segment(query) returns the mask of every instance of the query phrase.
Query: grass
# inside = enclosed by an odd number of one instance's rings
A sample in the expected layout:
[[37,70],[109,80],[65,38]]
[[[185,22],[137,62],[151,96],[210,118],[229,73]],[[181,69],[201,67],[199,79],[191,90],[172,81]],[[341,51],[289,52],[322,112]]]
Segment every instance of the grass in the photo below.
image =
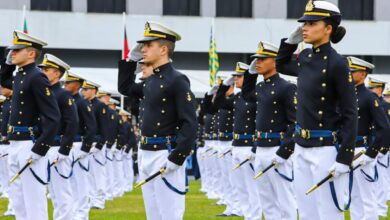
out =
[[[141,191],[142,190],[138,189],[120,198],[116,198],[115,200],[106,202],[106,208],[103,210],[91,210],[90,215],[90,220],[144,220],[146,219]],[[239,217],[223,218],[215,217],[215,215],[224,211],[224,207],[213,205],[217,200],[208,200],[203,193],[199,192],[200,185],[199,181],[190,181],[190,190],[186,198],[186,210],[184,218],[186,220],[211,220],[215,219],[232,220],[239,220],[244,219]],[[0,213],[4,213],[7,205],[7,200],[3,199],[0,199]],[[13,217],[0,217],[1,220],[13,220]],[[49,213],[52,217],[52,206],[49,202]],[[390,217],[386,218],[381,218],[381,220],[390,220]],[[346,214],[346,220],[350,220],[347,212]]]

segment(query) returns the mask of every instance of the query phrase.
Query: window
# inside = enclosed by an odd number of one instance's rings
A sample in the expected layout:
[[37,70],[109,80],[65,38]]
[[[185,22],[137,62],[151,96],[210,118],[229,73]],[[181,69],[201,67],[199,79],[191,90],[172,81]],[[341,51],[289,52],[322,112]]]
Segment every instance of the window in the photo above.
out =
[[200,0],[163,0],[163,15],[176,15],[195,16],[199,16],[200,14]]
[[373,20],[374,16],[374,0],[354,0],[352,4],[350,0],[339,0],[339,6],[342,16],[343,19],[356,20]]
[[87,10],[88,12],[103,13],[121,13],[125,11],[126,11],[126,0],[88,0],[87,5]]
[[308,1],[306,0],[287,0],[287,18],[295,19],[299,18],[303,15],[305,8],[306,5]]
[[252,17],[252,0],[217,0],[216,5],[216,16],[219,17]]
[[54,11],[71,11],[71,0],[31,0],[31,10]]

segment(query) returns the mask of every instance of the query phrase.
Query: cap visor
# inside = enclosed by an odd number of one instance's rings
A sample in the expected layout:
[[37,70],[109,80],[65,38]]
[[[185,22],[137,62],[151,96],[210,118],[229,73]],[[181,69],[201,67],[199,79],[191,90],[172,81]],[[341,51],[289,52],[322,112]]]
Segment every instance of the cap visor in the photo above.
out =
[[14,50],[21,49],[29,47],[30,46],[24,45],[12,45],[6,48],[9,50]]
[[269,58],[270,57],[275,58],[276,56],[265,55],[261,54],[254,54],[249,57],[254,58]]
[[232,73],[232,76],[239,76],[244,75],[245,72],[239,73],[240,72],[236,72]]
[[298,19],[298,22],[312,21],[316,21],[321,20],[327,18],[323,16],[309,15],[306,15],[302,16],[302,17]]
[[145,37],[142,39],[137,41],[137,43],[142,43],[150,41],[152,41],[160,39],[159,37]]

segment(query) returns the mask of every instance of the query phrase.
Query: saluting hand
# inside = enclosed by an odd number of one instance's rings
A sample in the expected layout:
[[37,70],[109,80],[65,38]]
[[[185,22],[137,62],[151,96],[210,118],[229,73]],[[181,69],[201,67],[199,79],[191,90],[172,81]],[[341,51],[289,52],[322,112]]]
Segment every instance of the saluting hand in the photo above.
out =
[[250,65],[249,68],[248,72],[251,74],[255,75],[256,73],[257,75],[256,66],[257,58],[253,60]]
[[141,50],[143,46],[143,44],[137,43],[130,51],[128,56],[130,60],[137,62],[143,58],[143,56]]
[[298,44],[303,41],[303,31],[302,26],[298,26],[290,35],[286,41],[285,42],[289,44]]

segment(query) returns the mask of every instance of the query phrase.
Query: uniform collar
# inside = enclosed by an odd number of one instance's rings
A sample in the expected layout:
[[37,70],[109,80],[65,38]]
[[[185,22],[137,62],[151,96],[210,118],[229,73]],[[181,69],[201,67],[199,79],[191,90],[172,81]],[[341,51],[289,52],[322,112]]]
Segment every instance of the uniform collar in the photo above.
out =
[[361,90],[366,88],[364,83],[361,84],[357,86],[356,85],[356,90]]
[[331,47],[331,43],[329,42],[324,44],[323,44],[316,48],[313,47],[312,49],[313,53],[326,53],[330,51]]
[[154,69],[153,70],[154,74],[160,74],[165,71],[171,68],[171,63],[169,62],[167,63],[162,65]]
[[50,87],[53,89],[56,89],[61,88],[60,82],[58,82],[54,84]]
[[281,77],[279,75],[277,72],[276,74],[272,76],[267,79],[264,80],[265,83],[269,83],[273,82]]
[[79,95],[81,94],[77,93],[74,95],[73,96],[74,99],[78,99],[82,97]]
[[22,67],[20,67],[18,68],[18,72],[23,72],[31,70],[35,68],[36,67],[36,63],[34,62],[29,64],[28,64]]

